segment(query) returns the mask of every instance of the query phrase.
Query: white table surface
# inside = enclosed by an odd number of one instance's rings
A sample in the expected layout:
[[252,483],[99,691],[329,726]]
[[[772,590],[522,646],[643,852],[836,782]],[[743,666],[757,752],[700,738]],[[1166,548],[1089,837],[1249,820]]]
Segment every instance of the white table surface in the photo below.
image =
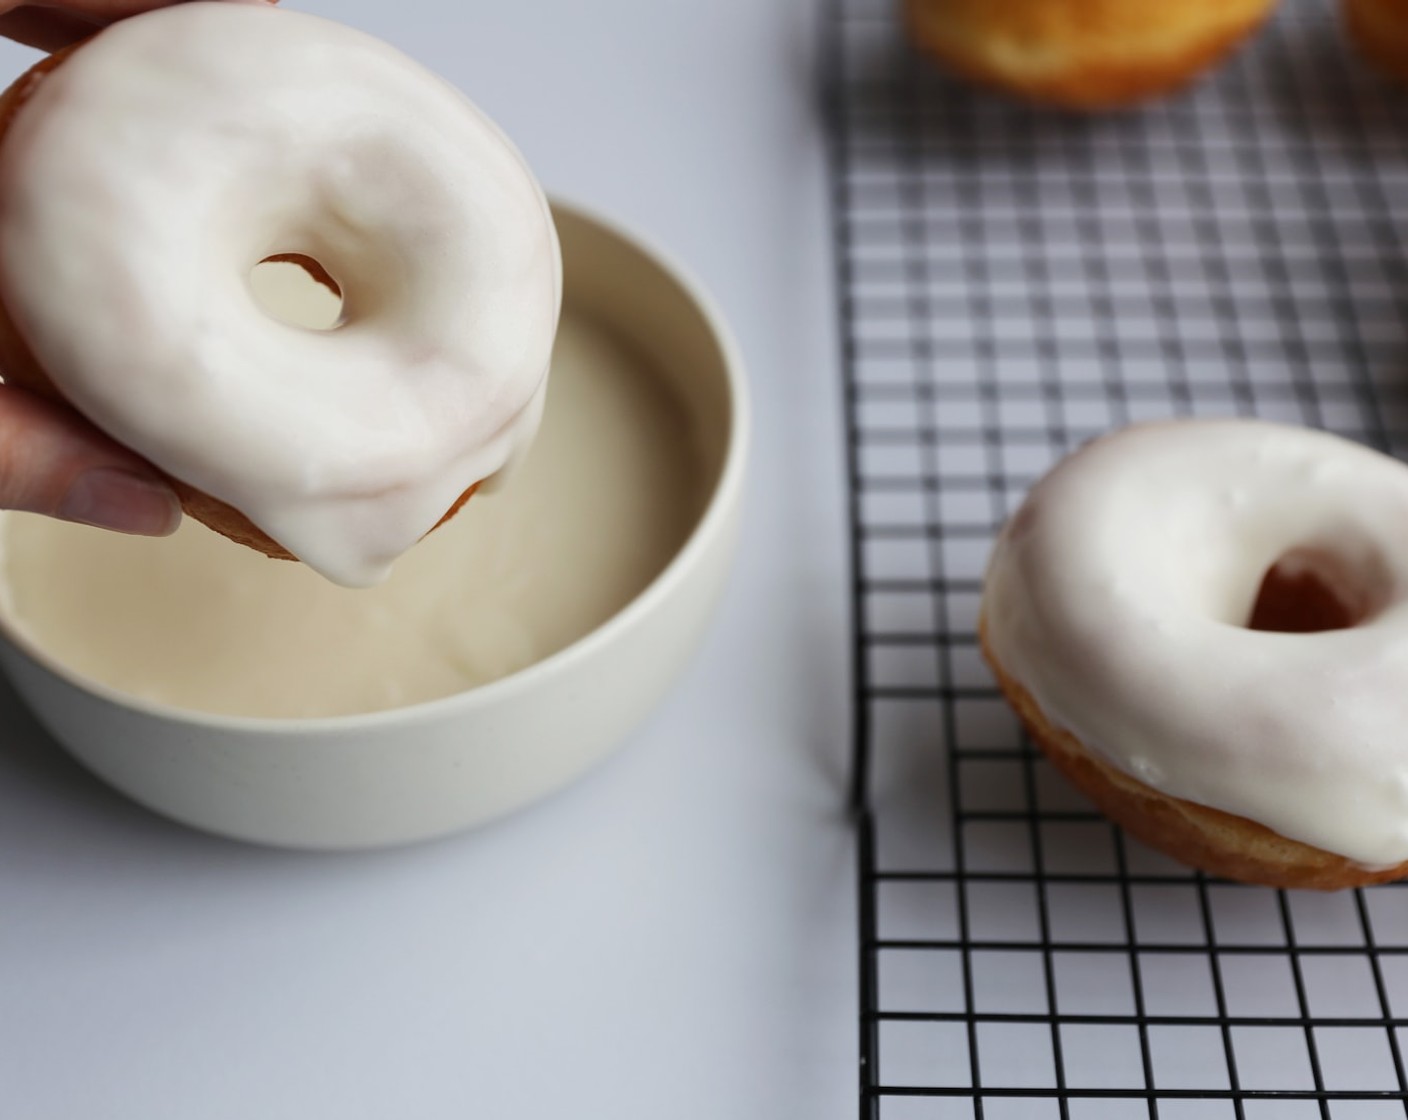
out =
[[[495,827],[420,849],[356,856],[287,855],[204,838],[130,807],[63,757],[3,689],[0,693],[0,1114],[24,1120],[525,1117],[810,1118],[853,1115],[856,1046],[851,843],[843,811],[846,717],[842,496],[822,138],[813,73],[815,30],[810,0],[470,2],[458,0],[302,0],[297,4],[380,34],[459,84],[515,137],[549,189],[618,217],[668,248],[712,290],[735,328],[753,379],[757,437],[741,556],[716,625],[678,690],[617,757],[566,794]],[[0,66],[8,81],[31,54],[5,47]]]

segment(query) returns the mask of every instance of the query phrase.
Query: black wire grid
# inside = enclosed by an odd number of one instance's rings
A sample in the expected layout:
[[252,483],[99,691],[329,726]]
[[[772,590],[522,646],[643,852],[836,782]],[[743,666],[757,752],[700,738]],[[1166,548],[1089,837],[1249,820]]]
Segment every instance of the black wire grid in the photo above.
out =
[[861,1116],[867,1120],[1197,1118],[1374,1120],[1408,1116],[1408,892],[1394,887],[1334,894],[1273,891],[1210,880],[1149,851],[1103,822],[1027,745],[981,661],[974,630],[982,569],[994,532],[1036,476],[1086,438],[1139,417],[1247,413],[1330,429],[1402,456],[1408,455],[1408,96],[1372,74],[1347,45],[1326,0],[1290,0],[1255,42],[1190,92],[1134,113],[1088,119],[1020,107],[952,83],[906,47],[889,0],[833,0],[827,8],[837,257],[851,476],[857,683],[855,789],[859,842]]

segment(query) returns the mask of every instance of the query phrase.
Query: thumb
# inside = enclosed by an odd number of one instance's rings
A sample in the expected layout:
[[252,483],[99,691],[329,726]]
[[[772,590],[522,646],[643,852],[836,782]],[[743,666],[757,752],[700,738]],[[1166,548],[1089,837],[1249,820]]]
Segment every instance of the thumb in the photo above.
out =
[[[46,51],[55,51],[88,38],[115,20],[157,8],[171,6],[184,0],[32,0],[28,2],[0,0],[0,36]],[[270,4],[278,0],[227,0],[231,2]]]
[[151,466],[86,423],[75,414],[20,389],[0,385],[0,509],[24,510],[133,534],[160,536],[173,532],[181,520],[180,505],[174,493]]

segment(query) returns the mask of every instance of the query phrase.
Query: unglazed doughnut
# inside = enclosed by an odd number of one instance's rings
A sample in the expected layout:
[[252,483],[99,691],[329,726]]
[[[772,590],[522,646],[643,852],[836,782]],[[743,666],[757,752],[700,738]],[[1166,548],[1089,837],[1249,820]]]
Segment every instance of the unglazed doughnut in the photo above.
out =
[[915,42],[954,71],[976,81],[1028,99],[1076,109],[1103,109],[1127,105],[1180,88],[1231,50],[1265,19],[1275,0],[935,0],[903,0],[907,23]]
[[1382,71],[1404,82],[1408,82],[1408,0],[1342,0],[1342,12],[1345,25],[1350,37],[1364,56]]
[[1253,421],[1211,420],[1138,425],[1097,440],[1068,457],[1038,483],[999,536],[987,570],[980,619],[981,644],[1001,687],[1049,759],[1118,823],[1153,846],[1217,875],[1280,886],[1332,888],[1386,880],[1408,873],[1408,479],[1408,466],[1326,433]]
[[[189,512],[226,534],[274,555],[294,555],[338,583],[367,586],[473,491],[523,454],[540,418],[562,286],[557,240],[544,194],[515,148],[462,94],[387,45],[329,20],[259,5],[190,2],[124,20],[19,79],[0,106],[0,360],[6,380],[57,396],[171,477]],[[342,320],[327,332],[291,326],[264,313],[250,292],[249,273],[262,259],[310,257],[341,290]]]

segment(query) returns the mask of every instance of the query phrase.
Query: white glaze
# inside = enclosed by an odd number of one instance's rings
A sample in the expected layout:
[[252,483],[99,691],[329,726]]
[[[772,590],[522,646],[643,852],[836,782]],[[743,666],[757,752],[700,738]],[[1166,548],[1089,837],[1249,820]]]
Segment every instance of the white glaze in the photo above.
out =
[[[316,570],[340,583],[361,587],[382,579],[392,561],[431,528],[464,489],[504,468],[532,437],[539,416],[562,285],[557,244],[545,198],[515,148],[458,91],[378,40],[317,17],[260,6],[191,2],[124,20],[89,42],[43,80],[15,119],[0,155],[0,295],[44,368],[69,399],[95,423],[178,478],[228,502]],[[247,280],[257,261],[290,251],[321,261],[344,291],[344,322],[334,331],[313,331],[279,322],[258,307]]]
[[[1408,499],[1408,468],[1393,459],[1325,433],[1251,421],[1174,422],[1135,426],[1088,444],[1040,481],[1000,536],[988,567],[983,608],[987,640],[1004,670],[1029,691],[1046,716],[1121,769],[1164,792],[1252,819],[1283,835],[1376,867],[1408,860]],[[1310,634],[1262,633],[1245,628],[1264,575],[1280,558],[1303,549],[1330,557],[1349,590],[1371,604],[1370,616],[1353,628]]]

